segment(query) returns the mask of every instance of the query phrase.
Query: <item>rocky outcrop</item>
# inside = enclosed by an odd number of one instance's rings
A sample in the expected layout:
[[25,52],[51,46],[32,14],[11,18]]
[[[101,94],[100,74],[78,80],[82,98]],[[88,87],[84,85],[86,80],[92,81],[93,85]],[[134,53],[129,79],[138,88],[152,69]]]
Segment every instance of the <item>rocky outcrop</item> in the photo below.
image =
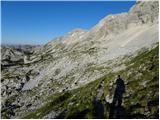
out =
[[[20,47],[16,48],[10,47],[2,47],[2,64],[1,62],[2,70],[2,105],[5,106],[7,100],[10,104],[13,103],[20,104],[20,107],[12,110],[15,111],[15,115],[9,115],[8,119],[9,118],[22,118],[28,113],[40,107],[46,103],[46,98],[51,95],[65,92],[71,90],[80,88],[89,83],[107,74],[116,73],[120,71],[124,70],[129,66],[125,63],[131,59],[135,56],[141,51],[147,51],[157,46],[158,40],[158,1],[151,1],[147,2],[138,2],[130,9],[128,13],[123,13],[115,15],[110,15],[101,20],[99,23],[89,30],[76,29],[66,34],[51,41],[43,46]],[[108,104],[112,102],[111,95],[107,94],[105,98]],[[54,110],[52,114],[46,113],[44,118],[49,117],[53,117],[57,115]],[[142,78],[143,73],[136,74],[136,79]],[[142,81],[140,84],[145,87],[147,86],[148,82]],[[155,64],[150,65],[150,70],[154,70]],[[130,76],[134,70],[134,68],[129,72],[126,73]],[[139,69],[147,70],[146,66],[144,65]],[[148,102],[150,107],[152,102]],[[58,100],[54,102],[59,104]],[[6,111],[9,108],[4,107]],[[129,92],[126,96],[130,96]],[[39,113],[36,113],[38,117]],[[8,115],[3,115],[3,117]],[[132,90],[129,91],[132,93]]]

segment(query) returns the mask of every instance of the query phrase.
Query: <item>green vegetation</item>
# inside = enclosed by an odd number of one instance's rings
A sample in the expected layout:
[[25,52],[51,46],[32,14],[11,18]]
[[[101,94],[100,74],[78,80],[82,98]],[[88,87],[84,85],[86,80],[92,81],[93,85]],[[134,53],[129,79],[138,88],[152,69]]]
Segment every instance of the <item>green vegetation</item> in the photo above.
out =
[[[158,81],[159,70],[158,63],[159,58],[158,55],[159,47],[157,47],[149,51],[145,51],[140,53],[135,57],[126,63],[127,67],[125,70],[122,70],[116,73],[110,73],[101,78],[94,81],[82,87],[66,92],[62,93],[58,93],[48,97],[46,100],[46,104],[45,104],[34,112],[30,113],[26,116],[23,118],[41,118],[49,113],[49,112],[58,110],[62,110],[63,111],[59,116],[58,114],[57,118],[96,118],[96,109],[93,103],[95,99],[97,92],[97,90],[102,81],[104,81],[103,88],[104,86],[104,93],[101,99],[101,101],[104,107],[104,117],[108,119],[109,113],[109,104],[105,102],[105,96],[114,94],[114,89],[113,91],[109,91],[109,83],[115,79],[118,74],[120,74],[124,80],[126,84],[126,92],[124,96],[123,102],[122,106],[123,105],[128,112],[128,118],[156,118],[156,117],[158,113],[158,101],[159,97],[158,88],[159,88]],[[149,110],[149,112],[146,116],[144,113],[146,108],[150,109]]]
[[92,48],[87,49],[83,51],[81,51],[82,53],[92,55],[96,53],[97,53],[97,48],[96,47],[92,47]]
[[10,109],[8,109],[4,108],[6,109],[1,109],[1,114],[3,117],[3,119],[9,119],[11,117],[9,115],[13,113],[14,112]]
[[29,114],[30,115],[28,115],[23,118],[27,118],[25,119],[29,118],[33,118],[34,119],[43,117],[45,115],[54,109],[58,108],[59,107],[64,104],[64,101],[68,99],[70,97],[70,93],[69,92],[65,92],[67,93],[56,94],[53,96],[48,97],[48,103],[41,107],[42,108],[37,109],[37,111]]

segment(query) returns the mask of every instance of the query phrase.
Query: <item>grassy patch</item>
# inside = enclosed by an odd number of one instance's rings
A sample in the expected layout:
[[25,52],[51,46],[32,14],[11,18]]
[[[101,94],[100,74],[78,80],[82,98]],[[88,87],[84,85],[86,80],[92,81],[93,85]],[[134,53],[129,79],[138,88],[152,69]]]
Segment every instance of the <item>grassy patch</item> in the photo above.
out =
[[[93,102],[96,96],[97,92],[97,90],[102,81],[104,81],[103,88],[104,86],[104,94],[102,98],[101,99],[103,106],[105,106],[104,110],[104,114],[105,118],[108,118],[109,114],[109,107],[106,103],[105,100],[105,96],[109,95],[110,93],[114,94],[114,91],[110,91],[109,88],[109,83],[114,80],[115,80],[116,76],[119,74],[123,77],[126,84],[126,91],[125,95],[130,94],[129,97],[127,97],[123,99],[123,103],[124,107],[128,110],[129,109],[137,103],[141,105],[142,107],[135,106],[135,108],[130,111],[130,117],[137,118],[147,117],[143,116],[144,112],[144,107],[147,107],[148,103],[148,101],[153,101],[155,97],[159,97],[158,94],[158,86],[159,88],[158,81],[158,74],[159,76],[158,69],[159,71],[158,64],[158,46],[150,51],[144,51],[138,54],[138,55],[127,62],[127,68],[116,73],[109,73],[106,75],[82,87],[63,93],[58,93],[50,96],[46,99],[47,103],[43,106],[36,110],[36,112],[31,113],[24,117],[25,118],[41,118],[53,110],[57,110],[62,109],[64,110],[57,118],[95,118],[96,113],[94,112],[96,111],[94,107]],[[155,114],[158,110],[158,106],[154,106],[151,110],[154,111],[150,114]],[[146,86],[141,85],[145,81],[147,81]],[[94,67],[89,69],[94,70]],[[102,69],[104,68],[99,68]]]

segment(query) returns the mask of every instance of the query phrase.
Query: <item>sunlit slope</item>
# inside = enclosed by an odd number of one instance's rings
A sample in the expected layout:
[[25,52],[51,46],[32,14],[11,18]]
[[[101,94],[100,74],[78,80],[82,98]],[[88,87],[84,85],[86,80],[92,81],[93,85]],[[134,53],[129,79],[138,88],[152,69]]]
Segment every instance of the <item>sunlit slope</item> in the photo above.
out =
[[[151,50],[142,51],[135,57],[129,59],[131,60],[124,62],[127,66],[125,69],[116,73],[110,73],[80,88],[63,93],[57,94],[50,96],[46,99],[47,103],[35,111],[29,114],[24,118],[45,118],[49,117],[62,118],[97,118],[97,109],[94,105],[94,101],[96,97],[98,88],[104,80],[103,87],[103,94],[101,97],[101,103],[103,104],[104,110],[103,114],[105,119],[109,117],[110,103],[109,104],[105,96],[111,96],[115,93],[113,88],[111,92],[109,89],[110,84],[114,81],[116,76],[119,74],[121,75],[125,82],[126,88],[126,93],[124,94],[122,107],[126,111],[126,118],[158,118],[159,92],[158,94],[159,86],[159,79],[158,74],[159,70],[158,61],[159,57],[158,54],[159,48],[158,46]],[[54,114],[55,111],[60,113]],[[49,114],[52,113],[52,116]]]

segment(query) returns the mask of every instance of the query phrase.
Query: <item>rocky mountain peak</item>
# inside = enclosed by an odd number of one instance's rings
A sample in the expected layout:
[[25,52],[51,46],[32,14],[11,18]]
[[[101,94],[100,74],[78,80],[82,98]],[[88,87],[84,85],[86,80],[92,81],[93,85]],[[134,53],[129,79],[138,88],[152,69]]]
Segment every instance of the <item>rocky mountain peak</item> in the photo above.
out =
[[137,22],[142,24],[149,23],[157,22],[158,19],[159,7],[158,1],[146,1],[148,2],[144,1],[137,1],[136,5],[135,5],[129,10],[129,14],[130,18],[132,18],[131,22]]
[[67,33],[68,35],[79,34],[86,32],[87,30],[82,29],[78,28],[71,31],[72,32]]
[[104,18],[95,26],[91,29],[92,33],[96,33],[96,37],[99,33],[100,34],[99,36],[103,37],[108,35],[109,34],[115,34],[120,33],[125,30],[129,28],[128,27],[132,26],[136,26],[137,25],[150,23],[157,22],[158,18],[158,10],[159,6],[158,5],[158,1],[150,1],[146,2],[142,1],[138,1],[129,11],[128,13],[114,14],[109,15]]
[[66,40],[67,37],[68,41],[66,42],[72,42],[72,40],[78,39],[82,36],[87,32],[87,30],[79,29],[76,29],[72,30],[72,31],[67,33],[67,34],[63,36]]
[[[127,13],[113,14],[106,17],[99,22],[99,23],[89,30],[76,29],[62,36],[55,39],[44,45],[37,48],[31,47],[23,50],[21,46],[18,50],[2,47],[2,64],[1,84],[2,106],[2,118],[60,118],[92,118],[96,117],[105,118],[113,117],[117,118],[118,114],[123,118],[158,118],[158,101],[159,97],[158,88],[158,44],[159,40],[158,19],[158,1],[154,2],[138,2]],[[114,111],[117,115],[110,115],[110,107],[113,100],[114,92],[114,88],[113,86],[115,77],[120,74],[124,80],[126,87],[127,85],[123,101],[122,106]],[[17,58],[15,60],[11,58]]]

